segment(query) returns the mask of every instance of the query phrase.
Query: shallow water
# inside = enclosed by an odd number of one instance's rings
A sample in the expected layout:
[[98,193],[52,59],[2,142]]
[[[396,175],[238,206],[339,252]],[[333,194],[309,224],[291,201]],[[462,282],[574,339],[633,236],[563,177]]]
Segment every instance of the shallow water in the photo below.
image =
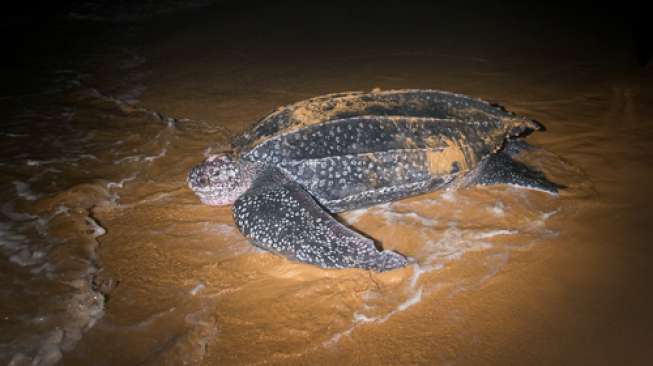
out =
[[[218,6],[201,10],[169,14],[157,18],[126,16],[80,17],[78,12],[53,23],[53,31],[68,43],[71,30],[102,30],[96,34],[74,35],[76,48],[50,53],[52,60],[39,60],[52,46],[34,45],[25,60],[43,72],[23,84],[15,79],[0,98],[4,119],[1,131],[0,292],[0,361],[13,365],[92,364],[412,364],[645,364],[650,358],[652,296],[649,290],[652,187],[651,152],[651,71],[635,68],[617,37],[628,36],[617,26],[607,39],[590,32],[572,32],[566,23],[549,30],[546,16],[499,25],[448,9],[461,17],[450,27],[395,21],[382,36],[360,24],[334,30],[330,18],[341,13],[332,9],[309,21],[294,18],[303,10],[274,10],[262,22],[255,12],[224,13]],[[503,185],[434,193],[342,214],[340,219],[384,246],[412,257],[410,266],[383,274],[354,270],[325,270],[291,262],[251,247],[235,228],[229,208],[202,206],[185,185],[186,172],[207,154],[226,148],[235,134],[276,107],[319,94],[370,88],[440,88],[496,101],[511,110],[540,120],[548,131],[527,137],[534,148],[518,157],[568,187],[557,196]]]

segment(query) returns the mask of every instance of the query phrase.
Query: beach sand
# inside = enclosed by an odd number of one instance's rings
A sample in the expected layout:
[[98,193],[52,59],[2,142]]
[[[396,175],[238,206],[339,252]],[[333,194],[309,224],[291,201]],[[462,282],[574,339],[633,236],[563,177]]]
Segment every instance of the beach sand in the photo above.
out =
[[[45,40],[27,53],[30,67],[49,64],[52,87],[31,79],[38,87],[8,87],[0,102],[7,120],[2,136],[2,194],[1,248],[0,361],[12,364],[119,365],[333,365],[570,365],[648,365],[653,357],[653,296],[650,290],[653,223],[652,71],[632,60],[627,26],[606,14],[556,14],[554,10],[485,8],[482,14],[451,6],[408,9],[385,2],[392,10],[344,6],[321,9],[275,7],[234,10],[216,6],[121,22],[71,17],[55,28],[59,42],[77,40],[72,51],[57,55],[53,63],[42,62],[39,52],[49,52]],[[425,88],[447,90],[497,102],[509,110],[538,120],[547,128],[526,138],[535,147],[518,158],[544,171],[551,180],[568,187],[556,195],[499,185],[433,193],[338,215],[341,220],[385,247],[415,259],[407,268],[380,274],[357,270],[323,270],[254,249],[234,226],[229,207],[203,206],[184,183],[187,171],[209,153],[224,150],[238,133],[279,106],[329,92],[375,89]],[[100,28],[96,35],[77,32]]]

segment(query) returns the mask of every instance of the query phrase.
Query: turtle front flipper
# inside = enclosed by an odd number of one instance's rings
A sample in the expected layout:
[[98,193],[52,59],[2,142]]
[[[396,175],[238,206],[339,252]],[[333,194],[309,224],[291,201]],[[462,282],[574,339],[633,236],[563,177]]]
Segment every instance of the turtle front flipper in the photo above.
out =
[[481,185],[508,184],[514,186],[542,191],[554,194],[558,194],[558,189],[565,188],[565,186],[554,183],[548,180],[542,172],[535,170],[520,162],[515,161],[511,157],[512,151],[503,151],[496,154],[492,154],[479,163],[475,173],[471,175],[467,183],[469,186],[474,184]]
[[269,168],[259,174],[249,189],[236,200],[233,209],[234,220],[240,231],[258,247],[283,255],[291,259],[328,268],[360,268],[382,272],[405,266],[407,262],[406,258],[399,254],[391,251],[378,251],[373,241],[353,231],[337,221],[327,212],[297,183],[291,180],[282,172],[275,168]]

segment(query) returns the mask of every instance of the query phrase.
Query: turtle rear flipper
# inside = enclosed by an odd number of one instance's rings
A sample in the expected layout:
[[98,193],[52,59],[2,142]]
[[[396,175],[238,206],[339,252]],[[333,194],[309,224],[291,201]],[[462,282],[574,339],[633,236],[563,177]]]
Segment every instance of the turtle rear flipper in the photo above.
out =
[[234,220],[240,231],[258,247],[281,254],[291,259],[317,265],[326,268],[358,268],[385,271],[405,266],[407,262],[406,258],[395,252],[377,250],[373,241],[353,231],[337,221],[327,212],[297,183],[291,180],[278,169],[269,168],[259,174],[249,189],[236,200],[233,209]]
[[542,172],[533,169],[522,163],[511,159],[510,152],[504,151],[499,153],[491,155],[479,163],[475,174],[473,174],[468,184],[488,185],[499,184],[507,184],[524,188],[539,190],[554,194],[557,194],[559,189],[565,188],[565,186],[554,183],[548,180]]

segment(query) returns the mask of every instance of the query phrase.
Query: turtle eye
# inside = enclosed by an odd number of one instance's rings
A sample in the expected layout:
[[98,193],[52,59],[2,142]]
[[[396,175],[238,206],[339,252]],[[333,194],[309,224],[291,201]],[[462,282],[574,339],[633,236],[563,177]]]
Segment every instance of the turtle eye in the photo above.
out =
[[199,178],[199,182],[202,186],[206,186],[209,185],[210,182],[208,177],[206,176],[202,176]]

